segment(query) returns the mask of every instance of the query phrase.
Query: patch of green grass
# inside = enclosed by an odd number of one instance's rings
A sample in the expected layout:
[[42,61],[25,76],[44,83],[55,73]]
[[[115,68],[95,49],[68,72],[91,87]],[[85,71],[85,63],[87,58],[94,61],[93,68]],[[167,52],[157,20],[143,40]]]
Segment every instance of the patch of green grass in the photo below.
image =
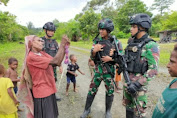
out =
[[128,39],[119,39],[122,44],[123,48],[124,48],[124,50],[127,45]]
[[76,42],[71,42],[71,44],[69,45],[73,46],[87,49],[91,49],[92,47],[92,42],[86,41],[80,41]]
[[84,50],[73,48],[72,49],[72,50],[76,50],[75,51],[87,54],[90,54],[90,51]]
[[175,43],[165,43],[163,44],[159,44],[160,48],[160,64],[159,62],[160,66],[166,66],[169,61],[170,55],[172,50],[173,50]]
[[18,61],[18,73],[20,77],[21,75],[20,76],[21,72],[24,59],[25,51],[25,46],[24,44],[20,44],[17,42],[10,42],[6,43],[0,44],[0,64],[4,65],[7,70],[8,66],[8,59],[11,57],[15,57]]
[[161,38],[151,38],[154,40],[158,42],[160,39]]

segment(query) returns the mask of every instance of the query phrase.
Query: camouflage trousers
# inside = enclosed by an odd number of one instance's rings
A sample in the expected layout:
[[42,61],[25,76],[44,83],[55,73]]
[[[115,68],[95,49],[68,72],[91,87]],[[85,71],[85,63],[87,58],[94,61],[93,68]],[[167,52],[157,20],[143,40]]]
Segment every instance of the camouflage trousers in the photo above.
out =
[[100,85],[103,79],[105,85],[106,91],[106,95],[108,96],[112,96],[114,92],[114,85],[110,74],[105,74],[95,73],[94,77],[91,82],[88,94],[92,95],[96,95],[97,92]]
[[[146,96],[147,90],[147,84],[146,86],[142,86],[141,90],[139,92],[138,90],[137,96],[134,97],[136,97],[138,106],[142,116],[145,117],[146,115],[147,101],[147,94]],[[137,111],[135,103],[133,99],[129,93],[125,90],[126,88],[124,85],[123,90],[123,105],[129,108],[134,110],[135,115],[138,116],[138,111]]]

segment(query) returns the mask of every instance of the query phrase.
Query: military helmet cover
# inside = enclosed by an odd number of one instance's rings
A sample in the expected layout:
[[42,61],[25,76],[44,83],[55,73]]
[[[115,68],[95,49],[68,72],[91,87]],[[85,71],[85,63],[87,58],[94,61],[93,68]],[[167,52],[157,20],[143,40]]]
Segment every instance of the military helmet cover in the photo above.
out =
[[144,28],[149,29],[151,27],[151,23],[152,23],[151,19],[149,15],[142,13],[138,13],[140,14],[136,14],[130,18],[130,22],[129,20],[130,25],[134,24],[142,26]]
[[43,29],[54,31],[56,30],[56,29],[55,25],[51,22],[49,22],[45,23],[45,25],[43,27]]
[[114,29],[114,25],[112,21],[110,19],[106,18],[107,19],[102,19],[98,24],[98,29],[105,29],[110,32],[112,32]]

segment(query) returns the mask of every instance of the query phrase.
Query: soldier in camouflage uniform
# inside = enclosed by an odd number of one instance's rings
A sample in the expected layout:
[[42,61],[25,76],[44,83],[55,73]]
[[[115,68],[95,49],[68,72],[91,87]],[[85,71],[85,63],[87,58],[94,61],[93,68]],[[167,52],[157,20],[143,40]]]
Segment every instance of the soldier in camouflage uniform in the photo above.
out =
[[131,32],[131,33],[133,40],[129,42],[129,43],[125,50],[125,55],[128,67],[127,70],[129,74],[130,79],[132,83],[129,85],[125,84],[124,88],[123,97],[123,103],[126,107],[126,118],[134,118],[138,117],[137,110],[134,102],[130,94],[134,94],[137,99],[138,106],[140,110],[141,116],[145,117],[147,105],[147,94],[146,96],[147,90],[148,82],[152,79],[157,75],[157,71],[159,58],[159,48],[157,43],[153,40],[148,37],[148,31],[151,26],[151,18],[146,14],[141,13],[135,15],[130,18]]
[[[81,118],[86,118],[90,112],[91,107],[92,103],[100,85],[102,80],[104,81],[106,90],[106,110],[105,117],[108,118],[112,118],[110,112],[114,96],[113,94],[114,92],[114,88],[113,81],[115,69],[114,67],[115,63],[113,62],[112,57],[108,56],[110,55],[110,49],[114,48],[112,46],[114,45],[112,36],[110,36],[110,32],[113,31],[114,27],[114,26],[111,20],[109,19],[104,19],[99,22],[98,26],[99,32],[99,36],[100,34],[101,38],[95,38],[92,49],[91,50],[91,59],[94,61],[95,65],[95,73],[92,81],[91,82],[89,90],[86,101],[85,109],[82,115],[81,114]],[[101,58],[103,62],[107,62],[111,71],[113,75],[112,77],[111,74],[110,74],[104,64],[101,62],[100,61],[98,56],[99,54],[103,57]],[[121,44],[117,39],[117,44],[120,50],[122,50],[122,48]],[[105,40],[105,45],[104,43]],[[111,46],[110,48],[108,47]]]
[[[52,39],[53,36],[55,32],[56,28],[52,22],[47,22],[43,27],[44,30],[46,34],[44,37],[40,37],[44,40],[44,48],[43,50],[51,56],[54,57],[56,54],[59,48],[58,44],[55,39]],[[56,66],[53,66],[54,75],[55,79],[55,83],[57,80],[57,73],[56,69],[57,70]],[[56,98],[56,100],[59,101],[61,101],[61,97],[60,99],[57,95]],[[59,68],[60,70],[60,74],[62,71],[62,66],[60,66]]]

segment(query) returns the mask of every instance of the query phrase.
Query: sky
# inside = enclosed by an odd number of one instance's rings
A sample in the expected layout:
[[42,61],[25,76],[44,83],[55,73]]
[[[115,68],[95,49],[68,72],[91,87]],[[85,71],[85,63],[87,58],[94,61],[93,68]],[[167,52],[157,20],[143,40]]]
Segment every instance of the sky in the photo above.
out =
[[[10,0],[7,6],[1,5],[0,6],[0,10],[3,11],[8,11],[12,14],[16,15],[17,17],[16,19],[19,24],[26,26],[29,21],[31,21],[35,27],[41,27],[47,22],[52,21],[55,19],[59,20],[61,22],[66,22],[69,20],[74,18],[76,14],[80,13],[82,10],[82,9],[86,4],[88,0]],[[154,0],[142,0],[148,7],[152,5]],[[175,0],[174,4],[172,6],[171,4],[170,10],[177,10],[177,0]]]

